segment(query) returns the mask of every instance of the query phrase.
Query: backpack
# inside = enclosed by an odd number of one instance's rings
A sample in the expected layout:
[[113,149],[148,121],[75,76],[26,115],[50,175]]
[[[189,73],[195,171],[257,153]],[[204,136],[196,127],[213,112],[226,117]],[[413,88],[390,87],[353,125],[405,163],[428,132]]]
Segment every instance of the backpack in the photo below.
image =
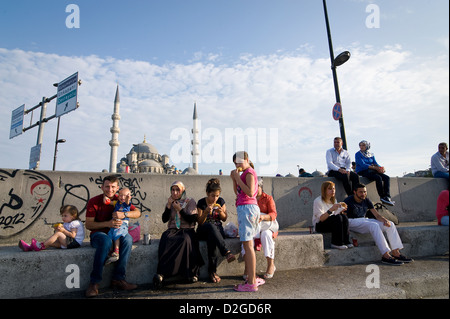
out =
[[[380,215],[384,217],[388,220],[393,222],[396,225],[400,224],[399,223],[398,217],[385,206],[384,204],[380,203],[376,203],[375,202],[374,207]],[[366,213],[366,217],[369,218],[375,219],[374,215],[369,211]]]

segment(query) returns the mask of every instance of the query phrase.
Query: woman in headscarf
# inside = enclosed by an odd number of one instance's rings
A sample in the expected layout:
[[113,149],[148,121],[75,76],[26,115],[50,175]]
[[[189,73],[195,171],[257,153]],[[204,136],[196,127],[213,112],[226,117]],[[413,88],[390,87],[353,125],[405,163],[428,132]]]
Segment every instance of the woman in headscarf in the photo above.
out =
[[171,186],[171,195],[168,199],[162,218],[163,223],[168,223],[168,229],[162,234],[159,245],[157,274],[153,277],[153,283],[155,288],[160,288],[164,278],[179,275],[192,282],[198,281],[198,275],[200,267],[204,264],[199,248],[199,243],[194,229],[197,221],[197,213],[196,202],[194,199],[186,197],[186,188],[182,182],[176,181]]
[[375,181],[378,194],[382,202],[388,205],[393,206],[395,202],[391,201],[390,190],[390,178],[385,174],[385,168],[378,164],[375,158],[374,154],[369,152],[370,146],[370,142],[364,140],[359,143],[360,151],[355,154],[356,168],[356,173],[362,176],[367,178],[371,181]]

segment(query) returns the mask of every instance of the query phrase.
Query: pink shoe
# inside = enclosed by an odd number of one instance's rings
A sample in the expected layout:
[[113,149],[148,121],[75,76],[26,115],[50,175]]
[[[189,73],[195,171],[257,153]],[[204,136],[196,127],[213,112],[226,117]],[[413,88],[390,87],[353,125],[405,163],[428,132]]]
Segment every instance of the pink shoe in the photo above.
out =
[[251,285],[253,284],[249,284],[245,283],[247,284],[240,284],[235,286],[234,289],[235,291],[242,292],[254,292],[258,291],[258,289],[257,284]]
[[29,246],[33,249],[31,250],[38,251],[46,249],[44,248],[46,247],[42,244],[44,243],[38,243],[36,239],[33,238],[31,242],[31,246]]
[[24,252],[32,251],[33,250],[31,246],[26,243],[25,241],[21,240],[20,240],[18,245],[20,249],[21,248]]
[[[257,286],[261,286],[261,285],[265,284],[265,280],[261,278],[257,277],[256,278],[255,283]],[[248,276],[245,280],[245,284],[248,284]]]

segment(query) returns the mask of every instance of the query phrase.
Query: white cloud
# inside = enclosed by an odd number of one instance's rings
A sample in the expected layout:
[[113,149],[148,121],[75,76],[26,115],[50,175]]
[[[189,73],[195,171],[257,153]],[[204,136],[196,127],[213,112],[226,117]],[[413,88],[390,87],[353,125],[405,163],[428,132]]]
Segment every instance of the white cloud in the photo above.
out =
[[[30,148],[36,144],[37,128],[32,129],[13,139],[8,139],[12,110],[25,102],[27,110],[41,101],[42,97],[56,94],[53,84],[78,71],[83,83],[79,90],[80,109],[61,117],[60,137],[68,141],[58,147],[57,170],[100,171],[109,166],[111,116],[116,85],[120,86],[121,109],[119,158],[126,155],[134,143],[141,142],[145,135],[161,154],[168,154],[176,141],[170,141],[170,132],[177,128],[191,129],[193,105],[196,101],[203,129],[216,128],[225,136],[226,128],[278,128],[278,173],[296,173],[297,164],[309,171],[326,171],[325,151],[332,146],[332,138],[339,135],[338,123],[332,119],[331,110],[334,103],[334,89],[328,58],[314,58],[310,50],[298,50],[293,53],[280,52],[265,56],[244,55],[232,65],[215,64],[217,55],[198,52],[191,63],[186,65],[173,63],[160,66],[144,61],[124,60],[94,56],[72,57],[0,48],[0,109],[1,115],[0,168],[28,168]],[[353,156],[361,139],[371,140],[378,161],[394,176],[428,167],[430,157],[437,149],[437,144],[448,139],[448,85],[448,56],[419,59],[398,47],[375,48],[354,46],[351,59],[337,70],[338,74],[349,152]],[[51,120],[45,126],[41,169],[52,169],[56,120]],[[223,163],[199,165],[201,172],[208,174],[232,168],[231,159],[223,157]],[[54,114],[54,101],[48,105],[47,116]],[[178,167],[184,170],[188,163],[174,163]],[[30,116],[26,115],[25,126],[29,126]],[[39,114],[35,112],[33,122],[37,121]]]

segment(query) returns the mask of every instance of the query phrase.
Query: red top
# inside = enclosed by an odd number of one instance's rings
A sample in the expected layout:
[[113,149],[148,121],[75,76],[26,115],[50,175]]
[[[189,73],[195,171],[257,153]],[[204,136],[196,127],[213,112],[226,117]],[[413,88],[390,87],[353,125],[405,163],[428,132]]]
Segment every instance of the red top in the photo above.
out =
[[449,190],[443,190],[439,195],[437,201],[436,216],[438,220],[438,225],[441,225],[441,217],[449,215],[448,211],[449,201]]
[[[114,211],[114,205],[105,205],[103,201],[104,195],[102,194],[89,199],[86,210],[86,217],[94,217],[94,222],[101,222],[108,221],[112,219],[112,214]],[[96,232],[101,231],[108,234],[110,228],[106,227],[106,228],[91,230],[91,234]],[[130,212],[136,209],[134,205],[130,204]],[[111,202],[118,200],[118,195],[116,194]]]
[[[275,203],[272,197],[272,196],[269,195],[263,192],[262,193],[261,197],[257,200],[261,213],[263,213],[267,214],[271,216],[271,220],[275,220],[277,216],[277,213]],[[274,233],[273,234],[273,238],[277,238],[278,232]]]

